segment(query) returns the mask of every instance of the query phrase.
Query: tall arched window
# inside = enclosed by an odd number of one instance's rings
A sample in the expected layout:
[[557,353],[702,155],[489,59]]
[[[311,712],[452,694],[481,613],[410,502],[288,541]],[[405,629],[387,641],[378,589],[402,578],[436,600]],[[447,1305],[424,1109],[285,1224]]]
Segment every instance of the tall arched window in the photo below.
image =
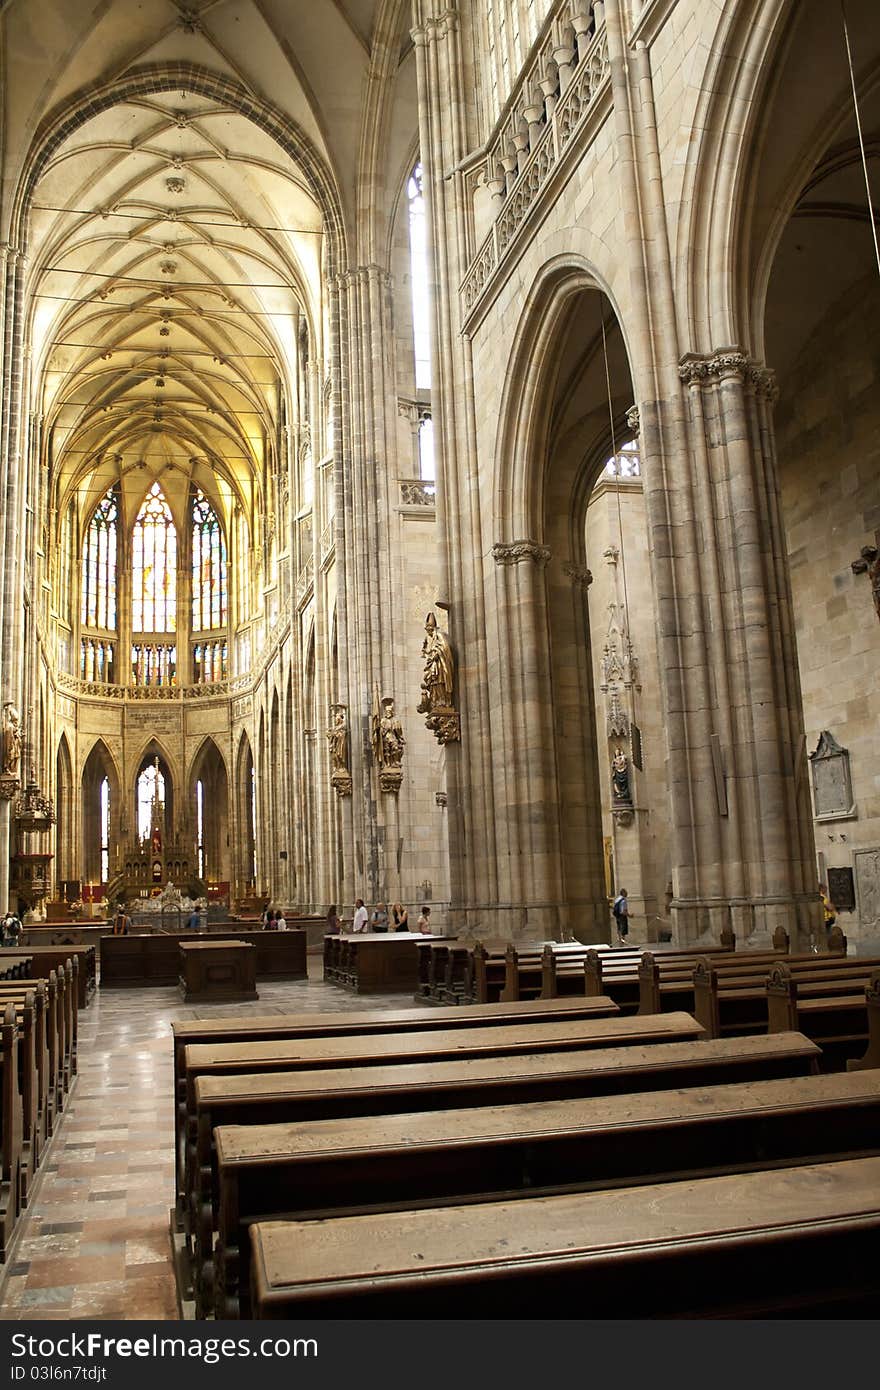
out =
[[192,572],[193,602],[192,625],[194,631],[204,631],[225,627],[227,620],[227,564],[225,539],[216,513],[208,500],[200,490],[195,490],[192,499]]
[[115,489],[110,489],[97,506],[87,529],[84,541],[82,567],[82,622],[85,626],[113,631],[116,627],[117,526],[118,518],[118,501]]
[[155,761],[144,767],[137,779],[136,791],[138,838],[143,842],[149,840],[153,826],[154,814],[160,807],[164,812],[165,796],[165,777]]
[[409,212],[410,253],[416,389],[431,389],[430,338],[430,304],[428,290],[428,259],[427,234],[422,165],[419,161],[415,166],[407,184]]
[[171,632],[176,630],[176,589],[177,543],[176,530],[170,509],[157,482],[152,485],[138,514],[132,535],[132,631],[137,632]]
[[109,780],[106,776],[101,783],[100,790],[100,832],[101,884],[109,883],[110,806],[110,785]]
[[61,525],[59,542],[58,589],[57,611],[60,617],[68,624],[71,620],[71,577],[72,573],[75,519],[75,505],[72,500],[64,512]]

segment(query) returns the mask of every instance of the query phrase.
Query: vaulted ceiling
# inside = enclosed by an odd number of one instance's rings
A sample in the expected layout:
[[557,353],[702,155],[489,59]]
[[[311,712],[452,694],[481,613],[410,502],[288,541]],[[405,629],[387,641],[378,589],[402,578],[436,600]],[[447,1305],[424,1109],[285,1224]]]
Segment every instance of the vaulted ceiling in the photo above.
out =
[[[416,130],[414,79],[406,0],[228,0],[105,0],[97,6],[69,6],[50,0],[12,0],[1,12],[6,99],[3,127],[4,210],[41,136],[58,112],[84,112],[86,93],[117,88],[122,97],[80,122],[52,149],[32,194],[27,272],[34,410],[42,417],[57,506],[76,492],[84,517],[110,484],[119,479],[127,522],[156,478],[179,515],[192,481],[227,515],[237,497],[246,508],[260,508],[263,472],[277,437],[283,396],[291,408],[299,342],[307,332],[312,364],[323,361],[327,257],[345,241],[354,256],[366,153],[365,113],[380,68],[386,83],[382,179],[390,187],[403,177]],[[126,84],[130,74],[190,71],[190,65],[212,79],[203,84]],[[269,108],[292,137],[284,146],[253,116]]]

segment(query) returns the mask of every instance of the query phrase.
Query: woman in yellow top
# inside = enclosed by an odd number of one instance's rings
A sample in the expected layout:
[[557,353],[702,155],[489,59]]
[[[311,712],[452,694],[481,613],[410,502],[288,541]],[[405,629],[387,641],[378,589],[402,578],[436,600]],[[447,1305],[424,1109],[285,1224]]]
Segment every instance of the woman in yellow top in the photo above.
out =
[[827,885],[819,884],[819,890],[822,898],[825,932],[827,938],[836,921],[837,916],[835,907],[832,903],[828,895]]

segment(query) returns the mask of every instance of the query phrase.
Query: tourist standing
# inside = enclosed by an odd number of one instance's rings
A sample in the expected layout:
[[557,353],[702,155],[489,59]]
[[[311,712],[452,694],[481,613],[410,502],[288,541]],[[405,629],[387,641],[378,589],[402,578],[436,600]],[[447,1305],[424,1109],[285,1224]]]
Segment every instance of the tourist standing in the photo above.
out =
[[612,906],[612,912],[615,919],[617,934],[617,941],[619,945],[627,945],[629,911],[628,906],[627,889],[621,889]]
[[355,912],[352,927],[352,932],[366,932],[368,923],[368,915],[362,898],[357,898],[355,902]]
[[339,934],[340,930],[340,922],[337,913],[336,904],[329,906],[325,926],[325,934]]
[[430,918],[431,908],[424,905],[418,919],[417,924],[419,931],[424,934],[430,934],[432,930],[429,919]]
[[406,907],[397,902],[392,908],[392,917],[395,932],[409,932],[408,913]]
[[370,926],[372,931],[378,933],[386,933],[388,930],[388,918],[387,905],[384,903],[378,903],[374,909],[370,921]]
[[115,936],[126,935],[130,934],[132,924],[130,919],[125,912],[122,902],[120,903],[113,921],[113,929],[112,934]]
[[287,925],[286,920],[283,914],[283,908],[277,912],[275,926],[277,931],[287,931]]

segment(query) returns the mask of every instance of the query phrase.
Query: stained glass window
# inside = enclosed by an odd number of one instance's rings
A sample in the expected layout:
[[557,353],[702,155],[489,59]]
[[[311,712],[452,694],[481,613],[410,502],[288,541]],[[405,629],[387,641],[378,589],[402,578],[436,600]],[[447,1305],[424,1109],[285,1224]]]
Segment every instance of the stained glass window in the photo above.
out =
[[420,162],[415,165],[407,186],[409,214],[411,279],[416,388],[431,389],[430,338],[430,305],[428,287],[428,261],[427,232],[422,167]]
[[59,561],[58,614],[65,622],[71,621],[71,579],[73,556],[73,546],[75,515],[74,503],[72,501],[64,513],[61,528]]
[[247,520],[243,512],[238,512],[237,563],[238,585],[238,619],[240,623],[246,621],[249,616],[250,609],[249,596],[249,536]]
[[170,632],[176,630],[176,592],[177,536],[171,512],[157,481],[151,487],[136,519],[132,539],[132,631],[137,632]]
[[101,867],[101,884],[109,883],[110,802],[110,788],[109,779],[105,777],[101,783],[100,790],[100,845]]
[[116,590],[118,501],[115,489],[111,489],[97,506],[87,529],[84,541],[82,567],[82,623],[88,627],[116,630]]
[[143,769],[137,780],[137,814],[138,836],[142,842],[149,840],[153,826],[153,812],[154,798],[164,812],[165,794],[165,781],[163,772],[152,762]]
[[225,541],[218,517],[210,503],[200,490],[195,490],[192,501],[192,563],[193,609],[192,623],[194,631],[203,631],[225,626],[227,621],[227,565]]

